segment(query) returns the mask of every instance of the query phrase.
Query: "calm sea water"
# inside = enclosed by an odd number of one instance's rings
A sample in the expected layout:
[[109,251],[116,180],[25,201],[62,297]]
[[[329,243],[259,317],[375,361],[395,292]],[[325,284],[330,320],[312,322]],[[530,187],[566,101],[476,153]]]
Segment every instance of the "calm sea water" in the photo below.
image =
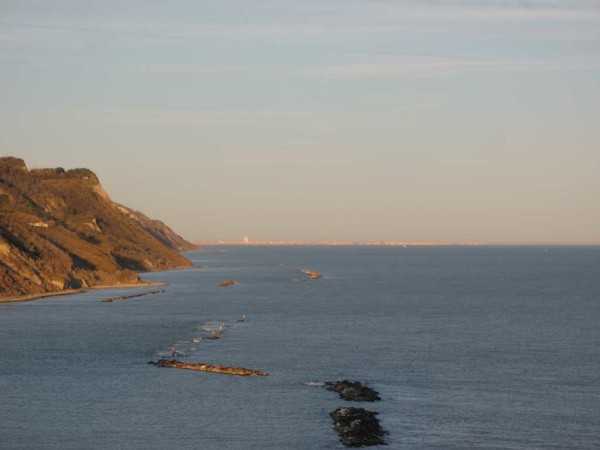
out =
[[[188,254],[203,269],[146,274],[144,279],[171,283],[163,294],[104,304],[101,299],[146,289],[98,291],[17,304],[0,304],[0,447],[4,449],[341,449],[328,413],[345,403],[336,395],[310,383],[343,378],[366,381],[380,392],[384,401],[363,405],[379,411],[383,427],[389,431],[389,448],[494,449],[600,448],[600,248],[451,247],[411,248],[357,247],[230,247],[228,253],[217,253],[215,248]],[[265,370],[269,377],[249,378],[153,367],[145,362],[167,354],[174,345],[188,360]],[[294,283],[299,266],[324,272],[323,280]],[[219,341],[193,343],[221,321],[226,330]],[[238,286],[220,288],[217,283],[226,278],[237,280]],[[235,323],[243,313],[249,317],[247,323]]]

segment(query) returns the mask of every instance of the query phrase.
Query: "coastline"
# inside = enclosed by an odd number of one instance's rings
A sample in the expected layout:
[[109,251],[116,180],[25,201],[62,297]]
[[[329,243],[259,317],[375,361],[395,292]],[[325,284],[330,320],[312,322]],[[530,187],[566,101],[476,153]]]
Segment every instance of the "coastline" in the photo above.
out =
[[101,286],[96,286],[79,289],[72,289],[55,292],[51,292],[38,294],[29,294],[29,295],[0,298],[0,303],[13,303],[29,301],[50,297],[70,295],[82,293],[94,290],[105,290],[127,288],[163,286],[167,286],[169,283],[159,282],[143,282],[135,284],[133,283]]
[[[129,288],[145,287],[168,286],[168,283],[162,282],[151,282],[143,281],[139,283],[116,284],[112,285],[102,285],[78,289],[71,289],[61,291],[10,297],[0,298],[0,303],[15,303],[35,300],[43,298],[76,294],[83,293],[92,290],[108,290],[112,289]],[[183,266],[162,270],[138,272],[139,274],[148,273],[163,272],[190,269],[199,269],[203,267],[194,265],[192,266]]]

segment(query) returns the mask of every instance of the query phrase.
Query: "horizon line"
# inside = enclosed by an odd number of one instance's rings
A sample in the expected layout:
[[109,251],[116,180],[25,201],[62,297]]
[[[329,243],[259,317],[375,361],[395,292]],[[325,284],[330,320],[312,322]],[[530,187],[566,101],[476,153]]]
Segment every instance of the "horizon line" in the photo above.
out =
[[600,242],[529,242],[525,241],[499,242],[490,241],[486,242],[464,241],[361,241],[339,240],[254,240],[191,240],[191,243],[202,246],[304,246],[379,246],[398,247],[421,246],[600,246]]

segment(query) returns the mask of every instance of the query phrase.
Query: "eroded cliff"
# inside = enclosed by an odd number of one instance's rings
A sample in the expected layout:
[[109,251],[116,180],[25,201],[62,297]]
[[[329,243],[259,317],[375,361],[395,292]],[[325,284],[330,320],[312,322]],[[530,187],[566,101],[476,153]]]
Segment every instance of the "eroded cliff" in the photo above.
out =
[[161,222],[152,220],[140,213],[113,202],[100,184],[95,174],[87,169],[65,170],[61,168],[29,170],[22,159],[11,157],[0,158],[0,298],[57,292],[70,289],[119,284],[134,284],[140,281],[136,271],[152,271],[192,266],[191,262],[177,252],[194,249],[194,245],[186,241]]

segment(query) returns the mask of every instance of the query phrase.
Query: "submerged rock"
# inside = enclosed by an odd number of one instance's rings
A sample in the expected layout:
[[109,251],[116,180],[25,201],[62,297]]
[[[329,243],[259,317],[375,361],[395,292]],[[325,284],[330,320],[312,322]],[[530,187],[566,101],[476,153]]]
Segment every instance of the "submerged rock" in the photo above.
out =
[[340,380],[342,381],[330,382],[326,382],[327,389],[330,391],[337,392],[340,396],[341,399],[348,401],[365,401],[372,402],[381,400],[377,391],[357,381],[353,382],[346,380]]
[[334,428],[338,434],[342,443],[348,447],[354,447],[380,445],[385,444],[383,437],[386,433],[381,427],[377,418],[377,412],[369,411],[362,408],[347,408],[343,407],[337,409],[330,414],[334,422]]
[[232,280],[223,280],[222,282],[221,280],[220,286],[223,287],[229,286],[233,286],[237,284],[236,281]]
[[267,376],[268,374],[261,371],[243,368],[230,367],[219,365],[218,366],[200,363],[193,363],[180,361],[173,359],[161,359],[157,361],[150,361],[147,363],[160,367],[164,367],[185,369],[226,374],[240,376]]

